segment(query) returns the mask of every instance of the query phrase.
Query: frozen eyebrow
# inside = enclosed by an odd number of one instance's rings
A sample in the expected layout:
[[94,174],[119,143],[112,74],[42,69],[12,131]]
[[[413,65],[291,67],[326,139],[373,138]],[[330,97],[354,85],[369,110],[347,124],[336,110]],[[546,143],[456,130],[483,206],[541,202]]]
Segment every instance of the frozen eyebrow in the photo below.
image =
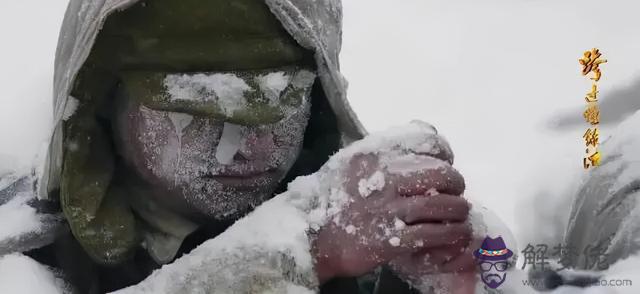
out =
[[287,87],[291,80],[291,76],[285,72],[281,71],[277,71],[262,75],[255,78],[260,88],[263,92],[271,104],[277,103],[279,98],[282,93]]
[[167,90],[170,101],[213,101],[217,102],[224,114],[230,117],[237,110],[247,107],[247,101],[243,93],[254,89],[246,83],[245,80],[232,73],[225,73],[205,74],[201,73],[196,75],[182,74],[168,74],[164,80],[164,85]]

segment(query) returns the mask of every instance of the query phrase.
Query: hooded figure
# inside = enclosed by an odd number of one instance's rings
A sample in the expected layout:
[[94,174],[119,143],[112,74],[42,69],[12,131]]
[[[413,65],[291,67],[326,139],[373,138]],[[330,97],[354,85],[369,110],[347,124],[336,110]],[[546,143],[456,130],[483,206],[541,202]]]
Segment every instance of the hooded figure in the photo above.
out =
[[[465,224],[469,205],[458,196],[464,191],[464,180],[451,166],[453,157],[447,143],[428,125],[418,122],[400,131],[360,141],[366,134],[346,100],[346,82],[339,72],[338,56],[341,44],[341,3],[336,0],[243,0],[239,1],[169,0],[71,0],[62,26],[55,63],[54,100],[54,129],[44,170],[37,182],[28,176],[0,194],[0,202],[34,187],[40,200],[24,200],[40,214],[41,227],[1,241],[3,254],[41,248],[27,253],[43,263],[62,268],[78,293],[103,293],[135,284],[124,293],[275,293],[313,291],[323,280],[323,269],[331,269],[335,264],[320,265],[328,247],[345,255],[351,248],[340,248],[371,226],[378,230],[376,215],[342,214],[345,205],[356,206],[370,195],[428,195],[432,190],[447,194],[427,199],[400,199],[392,203],[414,201],[426,207],[442,207],[446,213],[436,214],[428,209],[395,209],[407,215],[394,218],[384,211],[389,227],[375,237],[381,240],[362,243],[395,255],[402,251],[446,245],[456,256],[467,243],[471,232]],[[391,190],[391,175],[399,182],[413,176],[406,189]],[[367,272],[353,265],[346,274],[356,277]],[[383,260],[373,254],[375,261],[354,260],[353,264],[380,264]],[[343,223],[353,217],[360,227]],[[400,262],[396,270],[407,277]],[[358,194],[362,199],[344,198]],[[376,173],[372,167],[385,167]],[[322,232],[324,226],[336,228]],[[359,290],[353,282],[351,292]]]

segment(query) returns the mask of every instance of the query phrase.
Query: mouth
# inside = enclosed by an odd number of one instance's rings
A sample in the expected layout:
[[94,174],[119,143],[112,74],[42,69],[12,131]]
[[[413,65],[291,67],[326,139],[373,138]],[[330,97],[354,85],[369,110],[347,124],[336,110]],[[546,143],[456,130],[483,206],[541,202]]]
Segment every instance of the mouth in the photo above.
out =
[[237,188],[253,188],[268,184],[275,179],[278,170],[275,168],[263,170],[247,169],[239,169],[232,169],[224,170],[215,174],[211,173],[203,176],[203,178],[216,181],[226,186]]

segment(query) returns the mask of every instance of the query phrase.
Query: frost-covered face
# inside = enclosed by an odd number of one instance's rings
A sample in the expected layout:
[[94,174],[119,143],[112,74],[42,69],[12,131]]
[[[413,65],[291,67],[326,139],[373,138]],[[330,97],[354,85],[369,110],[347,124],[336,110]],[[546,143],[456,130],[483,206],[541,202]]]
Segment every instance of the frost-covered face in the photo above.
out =
[[137,73],[124,75],[119,93],[115,122],[118,149],[128,165],[147,183],[159,203],[190,218],[229,220],[243,215],[270,197],[297,158],[303,142],[304,134],[310,115],[310,95],[315,76],[311,71],[297,68],[286,68],[282,70],[177,74]]

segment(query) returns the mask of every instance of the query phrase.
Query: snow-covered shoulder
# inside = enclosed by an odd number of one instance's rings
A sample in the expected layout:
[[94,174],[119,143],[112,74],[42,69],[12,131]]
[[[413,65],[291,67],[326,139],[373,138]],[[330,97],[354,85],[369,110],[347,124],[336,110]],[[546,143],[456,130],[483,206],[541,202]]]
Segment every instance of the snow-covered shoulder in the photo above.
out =
[[63,280],[58,277],[51,269],[44,266],[32,259],[20,254],[14,254],[0,257],[0,282],[2,293],[21,294],[57,294],[68,293],[69,290]]
[[283,194],[265,203],[248,216],[240,220],[221,235],[205,243],[187,255],[153,273],[150,277],[138,285],[122,290],[116,293],[288,293],[304,293],[297,290],[313,291],[317,286],[310,253],[310,243],[306,234],[308,227],[304,213],[287,201],[287,196]]
[[0,179],[0,224],[0,256],[7,254],[18,252],[22,252],[49,244],[53,241],[59,229],[62,219],[61,215],[54,213],[46,213],[46,201],[36,199],[33,189],[33,181],[31,176],[17,176],[14,174],[9,174]]

